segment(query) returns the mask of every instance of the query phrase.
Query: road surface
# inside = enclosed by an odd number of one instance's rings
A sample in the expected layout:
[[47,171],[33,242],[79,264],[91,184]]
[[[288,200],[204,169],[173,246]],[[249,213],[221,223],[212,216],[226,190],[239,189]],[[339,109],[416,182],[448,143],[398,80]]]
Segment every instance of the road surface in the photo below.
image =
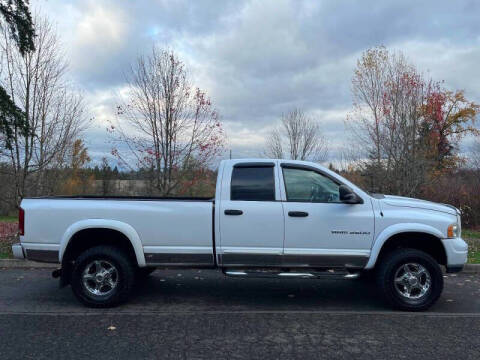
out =
[[51,278],[49,270],[33,269],[0,269],[0,359],[142,359],[322,359],[395,359],[480,359],[480,274],[455,274],[446,276],[444,293],[437,304],[426,313],[408,313],[392,311],[379,297],[373,285],[360,280],[336,281],[331,280],[261,279],[226,278],[218,272],[209,270],[179,270],[157,271],[146,281],[137,287],[135,295],[128,304],[114,309],[88,309],[79,304],[72,294],[70,288],[58,289],[58,281]]

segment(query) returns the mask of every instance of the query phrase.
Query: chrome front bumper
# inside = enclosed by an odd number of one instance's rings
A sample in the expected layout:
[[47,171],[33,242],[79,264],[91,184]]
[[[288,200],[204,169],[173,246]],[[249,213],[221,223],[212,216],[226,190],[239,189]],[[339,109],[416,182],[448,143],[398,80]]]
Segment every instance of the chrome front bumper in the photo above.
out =
[[12,250],[14,258],[19,259],[25,259],[25,254],[22,245],[19,243],[17,243],[12,245]]

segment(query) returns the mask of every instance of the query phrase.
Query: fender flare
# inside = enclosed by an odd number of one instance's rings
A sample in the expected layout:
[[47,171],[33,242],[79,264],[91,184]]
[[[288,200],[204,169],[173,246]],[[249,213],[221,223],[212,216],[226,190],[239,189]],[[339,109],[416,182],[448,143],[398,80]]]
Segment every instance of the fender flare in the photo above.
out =
[[429,225],[418,223],[399,223],[390,226],[383,230],[376,238],[371,249],[370,257],[365,269],[372,269],[375,265],[381,250],[386,241],[395,235],[403,233],[412,232],[416,232],[429,234],[441,239],[445,236],[439,230]]
[[146,265],[143,247],[137,232],[131,225],[120,221],[105,219],[86,219],[74,223],[67,228],[61,239],[59,253],[59,261],[61,262],[66,249],[70,241],[75,234],[82,230],[95,228],[104,229],[109,229],[117,231],[121,233],[128,238],[134,250],[138,266],[143,267]]

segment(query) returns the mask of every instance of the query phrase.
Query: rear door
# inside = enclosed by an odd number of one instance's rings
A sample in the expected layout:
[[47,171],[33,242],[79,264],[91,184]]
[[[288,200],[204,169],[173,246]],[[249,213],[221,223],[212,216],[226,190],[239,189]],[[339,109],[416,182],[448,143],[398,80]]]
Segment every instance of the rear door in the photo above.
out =
[[232,166],[231,162],[227,163],[223,172],[221,197],[219,213],[220,221],[220,240],[219,263],[223,266],[273,266],[280,265],[283,251],[284,229],[284,222],[283,209],[279,193],[279,183],[275,169],[276,162],[271,161],[253,162],[238,163]]

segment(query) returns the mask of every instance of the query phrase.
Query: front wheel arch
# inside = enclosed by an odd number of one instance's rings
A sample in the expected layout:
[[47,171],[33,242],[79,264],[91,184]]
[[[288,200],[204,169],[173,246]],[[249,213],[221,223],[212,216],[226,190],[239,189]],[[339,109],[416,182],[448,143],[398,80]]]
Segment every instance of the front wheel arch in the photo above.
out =
[[440,239],[434,235],[423,233],[410,232],[408,233],[403,233],[397,234],[389,238],[383,245],[378,257],[380,259],[392,251],[399,248],[407,248],[422,251],[430,255],[439,265],[447,265],[447,257],[445,249]]
[[402,232],[396,233],[387,238],[382,244],[380,249],[372,252],[370,260],[365,269],[373,269],[381,260],[383,258],[396,249],[405,248],[416,249],[425,252],[434,258],[438,264],[446,266],[447,264],[447,256],[445,248],[441,240],[438,236],[425,232],[410,231],[408,232]]

